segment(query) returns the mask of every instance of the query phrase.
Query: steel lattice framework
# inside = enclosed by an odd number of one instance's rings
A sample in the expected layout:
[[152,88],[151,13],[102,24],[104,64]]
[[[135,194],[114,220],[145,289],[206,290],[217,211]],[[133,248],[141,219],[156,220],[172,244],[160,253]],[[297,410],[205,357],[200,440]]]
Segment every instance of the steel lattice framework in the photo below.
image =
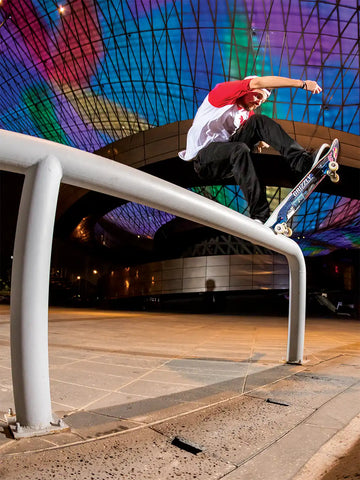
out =
[[191,118],[207,93],[216,83],[255,73],[259,75],[269,74],[315,79],[323,86],[324,94],[315,98],[298,90],[279,90],[264,112],[278,118],[314,123],[359,134],[359,7],[356,0],[207,0],[86,0],[71,0],[64,4],[62,14],[56,1],[50,0],[3,0],[1,4],[0,109],[0,127],[49,139],[93,152],[112,141],[151,127]]

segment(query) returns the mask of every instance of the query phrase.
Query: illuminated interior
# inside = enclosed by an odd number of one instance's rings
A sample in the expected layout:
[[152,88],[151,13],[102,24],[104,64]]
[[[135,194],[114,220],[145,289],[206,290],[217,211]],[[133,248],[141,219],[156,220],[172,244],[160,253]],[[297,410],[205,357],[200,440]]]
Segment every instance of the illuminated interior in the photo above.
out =
[[[358,135],[360,131],[359,34],[360,15],[357,3],[352,0],[303,1],[299,0],[210,0],[205,2],[197,0],[86,0],[72,0],[59,4],[52,0],[3,0],[0,5],[0,36],[1,44],[0,67],[0,128],[36,136],[89,151],[96,151],[112,142],[143,130],[177,121],[191,119],[205,96],[216,83],[251,75],[279,75],[316,80],[323,88],[323,95],[313,96],[299,89],[278,89],[263,108],[262,112],[275,118],[319,125]],[[327,252],[334,248],[359,246],[359,201],[314,193],[294,219],[294,236],[308,255]],[[173,217],[167,214],[127,204],[109,213],[106,218],[129,232],[152,238],[159,227]],[[196,191],[246,214],[246,206],[240,193],[234,186],[214,187]],[[274,208],[284,191],[267,189]]]

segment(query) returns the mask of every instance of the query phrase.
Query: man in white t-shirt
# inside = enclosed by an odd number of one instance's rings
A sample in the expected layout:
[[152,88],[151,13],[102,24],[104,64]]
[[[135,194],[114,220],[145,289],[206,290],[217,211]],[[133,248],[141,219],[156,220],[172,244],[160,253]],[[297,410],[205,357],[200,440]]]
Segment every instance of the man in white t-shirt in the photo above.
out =
[[252,161],[251,154],[255,146],[259,149],[271,146],[275,149],[288,161],[291,168],[295,171],[304,174],[309,171],[313,163],[315,156],[303,148],[284,131],[280,125],[266,115],[254,114],[254,110],[267,100],[273,88],[280,88],[291,87],[301,88],[312,93],[320,93],[322,90],[315,80],[297,80],[284,77],[272,76],[259,77],[251,76],[242,80],[220,83],[208,94],[199,108],[187,136],[186,150],[179,152],[179,157],[186,161],[193,161],[195,171],[201,179],[210,181],[222,179],[232,176],[240,187],[248,203],[250,216],[264,223],[269,216],[269,208],[264,187],[259,180]]

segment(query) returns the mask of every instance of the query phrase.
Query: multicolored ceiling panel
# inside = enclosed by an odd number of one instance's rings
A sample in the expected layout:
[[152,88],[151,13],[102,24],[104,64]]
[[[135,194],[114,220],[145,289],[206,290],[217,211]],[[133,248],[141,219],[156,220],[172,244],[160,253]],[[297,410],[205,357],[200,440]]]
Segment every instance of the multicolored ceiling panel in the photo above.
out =
[[[216,83],[239,78],[252,74],[285,76],[316,79],[324,89],[321,95],[313,96],[300,89],[278,89],[263,108],[263,112],[275,118],[293,120],[325,126],[360,135],[360,73],[359,46],[360,12],[357,0],[185,0],[68,0],[61,5],[55,0],[1,0],[0,5],[0,128],[36,136],[89,151],[95,151],[119,139],[146,129],[192,118],[204,97]],[[300,220],[308,228],[319,221],[318,212],[313,218],[306,213]],[[321,205],[315,197],[310,199],[320,212]],[[233,199],[223,203],[237,203],[238,196],[234,194]],[[352,231],[349,235],[352,244],[356,245]]]
[[359,8],[353,0],[302,1],[298,0],[185,0],[86,0],[71,0],[60,5],[55,0],[2,0],[0,7],[0,127],[49,139],[90,151],[94,151],[113,141],[141,130],[193,117],[198,106],[210,88],[219,82],[254,74],[270,74],[317,79],[324,89],[323,95],[313,96],[297,89],[277,91],[274,101],[267,104],[265,113],[281,119],[290,119],[323,125],[359,135]]

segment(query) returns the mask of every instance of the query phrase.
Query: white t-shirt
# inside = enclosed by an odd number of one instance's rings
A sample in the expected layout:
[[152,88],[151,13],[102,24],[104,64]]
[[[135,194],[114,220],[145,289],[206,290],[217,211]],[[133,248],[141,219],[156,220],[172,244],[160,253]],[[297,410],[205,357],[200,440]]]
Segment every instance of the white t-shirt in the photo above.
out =
[[179,152],[179,157],[186,161],[193,160],[201,149],[205,147],[212,142],[226,142],[230,137],[254,112],[250,112],[241,107],[237,102],[239,98],[247,93],[251,89],[249,87],[250,79],[222,83],[217,85],[206,97],[196,113],[193,123],[187,134],[186,150]]

